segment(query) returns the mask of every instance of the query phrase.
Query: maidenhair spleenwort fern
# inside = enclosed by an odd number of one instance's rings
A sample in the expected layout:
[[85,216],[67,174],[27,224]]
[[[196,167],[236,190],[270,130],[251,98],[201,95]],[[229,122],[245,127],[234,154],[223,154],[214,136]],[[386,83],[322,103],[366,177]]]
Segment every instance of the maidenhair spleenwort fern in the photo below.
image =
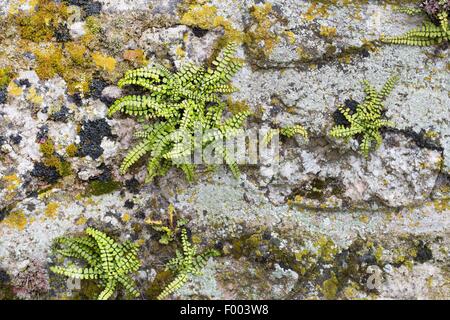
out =
[[400,36],[388,37],[383,37],[381,40],[386,43],[419,46],[427,46],[441,44],[450,40],[449,18],[450,0],[434,0],[432,1],[425,1],[420,8],[402,8],[397,11],[412,15],[419,14],[424,12],[428,14],[429,20],[424,22],[422,27],[419,27],[409,31]]
[[292,125],[294,126],[290,126],[284,127],[280,129],[271,129],[269,130],[264,138],[264,143],[267,145],[272,141],[274,137],[280,135],[288,138],[292,138],[297,135],[298,135],[304,138],[304,139],[308,139],[308,133],[306,129],[303,126],[299,125]]
[[394,76],[388,80],[380,92],[370,85],[369,81],[363,81],[364,89],[366,97],[363,103],[357,105],[354,111],[344,105],[337,108],[342,115],[347,123],[337,125],[330,131],[330,136],[336,138],[343,138],[348,141],[351,137],[357,137],[360,142],[360,152],[366,157],[368,157],[373,141],[378,149],[382,142],[382,137],[379,130],[384,127],[391,127],[395,124],[383,119],[383,115],[384,107],[383,102],[395,87],[398,77]]
[[164,299],[182,287],[189,279],[191,275],[202,275],[202,270],[205,266],[209,258],[218,256],[221,254],[216,250],[209,250],[201,254],[197,254],[197,248],[189,242],[186,229],[182,229],[181,239],[182,245],[182,252],[176,251],[176,257],[170,260],[166,266],[166,271],[171,270],[176,273],[175,279],[170,283],[166,287],[156,299],[160,300]]
[[123,286],[128,293],[134,297],[138,297],[139,293],[135,288],[134,280],[128,274],[136,272],[140,268],[141,264],[137,256],[138,248],[135,244],[128,242],[121,244],[116,243],[114,240],[102,232],[92,228],[87,228],[86,231],[87,236],[70,238],[64,237],[55,240],[55,244],[59,246],[56,252],[66,257],[84,260],[87,266],[83,268],[72,265],[67,267],[53,266],[50,268],[52,272],[72,278],[84,280],[97,280],[104,288],[98,297],[99,300],[107,300],[113,295],[119,285]]
[[[240,112],[224,121],[223,116],[226,105],[221,101],[220,94],[228,94],[237,90],[229,84],[232,77],[241,67],[241,63],[234,57],[236,49],[236,44],[230,44],[222,52],[217,59],[213,62],[214,68],[205,68],[189,63],[185,65],[177,72],[173,73],[163,66],[157,64],[144,68],[127,72],[124,78],[119,81],[119,87],[131,85],[139,86],[149,91],[148,95],[143,96],[135,95],[126,96],[116,101],[111,107],[109,111],[110,116],[119,111],[131,116],[135,116],[148,123],[134,136],[142,141],[129,152],[122,164],[120,171],[124,173],[143,156],[149,155],[147,167],[148,174],[147,181],[151,181],[154,177],[165,175],[170,168],[174,166],[183,170],[189,180],[193,178],[195,166],[190,159],[194,147],[198,148],[201,143],[203,148],[213,143],[219,144],[217,149],[236,177],[240,174],[235,159],[227,154],[226,148],[220,148],[220,142],[227,138],[233,137],[242,126],[250,113],[248,111]],[[197,132],[205,132],[214,131],[203,136],[203,140],[198,143],[194,137]]]

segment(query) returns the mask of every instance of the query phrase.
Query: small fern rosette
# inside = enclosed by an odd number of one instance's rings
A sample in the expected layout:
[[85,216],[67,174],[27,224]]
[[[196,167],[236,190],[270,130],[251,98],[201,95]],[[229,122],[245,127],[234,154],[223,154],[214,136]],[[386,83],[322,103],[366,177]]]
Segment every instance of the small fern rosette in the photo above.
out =
[[365,100],[356,106],[356,110],[352,110],[346,106],[339,106],[338,111],[344,118],[348,124],[338,124],[330,131],[330,136],[334,138],[341,138],[347,140],[353,137],[359,138],[360,144],[360,152],[366,157],[368,157],[374,142],[376,148],[380,147],[382,140],[380,129],[384,127],[393,127],[394,123],[383,118],[385,108],[383,102],[390,94],[394,88],[399,77],[394,76],[388,80],[379,93],[368,81],[363,81],[364,89],[366,96]]
[[186,228],[182,230],[181,238],[182,248],[182,252],[177,250],[176,257],[170,260],[166,265],[166,269],[176,273],[174,280],[167,285],[162,292],[158,295],[157,299],[161,300],[172,294],[186,284],[189,280],[190,276],[195,275],[202,275],[202,270],[206,265],[210,257],[216,257],[221,254],[216,250],[209,250],[201,254],[197,254],[197,247],[189,242]]
[[134,281],[129,274],[137,272],[140,268],[141,264],[137,256],[138,252],[138,247],[134,244],[130,242],[126,242],[119,244],[102,232],[92,228],[87,228],[86,231],[87,236],[70,238],[64,237],[56,239],[55,242],[58,248],[56,252],[67,258],[72,258],[84,261],[86,267],[79,267],[72,265],[67,267],[53,266],[50,268],[52,272],[71,278],[83,280],[97,280],[104,289],[97,298],[100,300],[107,300],[113,295],[119,285],[123,286],[128,293],[134,297],[139,297],[139,292],[134,288],[136,287]]
[[[155,176],[164,176],[171,167],[177,167],[183,170],[189,180],[194,177],[195,166],[190,159],[195,147],[203,148],[212,143],[219,142],[228,137],[238,128],[242,127],[244,122],[249,115],[249,111],[243,111],[224,120],[226,105],[222,102],[221,95],[237,91],[230,83],[232,77],[241,67],[241,63],[234,56],[236,49],[236,44],[229,44],[213,63],[214,68],[206,68],[188,63],[175,73],[158,64],[127,72],[124,78],[119,81],[119,86],[138,86],[148,91],[148,95],[130,95],[117,100],[110,108],[109,112],[110,116],[119,111],[125,114],[138,117],[145,125],[134,136],[142,141],[131,150],[125,158],[120,169],[122,174],[142,158],[148,154],[147,171],[147,180],[151,181]],[[235,161],[227,155],[227,151],[219,149],[225,161],[235,175],[239,175],[239,170]],[[203,139],[200,146],[194,144],[194,136],[199,131],[205,132],[215,130],[216,134]]]

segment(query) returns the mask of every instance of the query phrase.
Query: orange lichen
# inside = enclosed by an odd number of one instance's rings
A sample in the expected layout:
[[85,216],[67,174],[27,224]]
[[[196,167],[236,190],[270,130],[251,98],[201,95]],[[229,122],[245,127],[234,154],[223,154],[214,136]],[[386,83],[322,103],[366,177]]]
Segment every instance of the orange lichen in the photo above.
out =
[[137,64],[142,65],[146,64],[145,52],[141,49],[138,49],[134,50],[126,50],[123,55],[124,60],[137,63]]

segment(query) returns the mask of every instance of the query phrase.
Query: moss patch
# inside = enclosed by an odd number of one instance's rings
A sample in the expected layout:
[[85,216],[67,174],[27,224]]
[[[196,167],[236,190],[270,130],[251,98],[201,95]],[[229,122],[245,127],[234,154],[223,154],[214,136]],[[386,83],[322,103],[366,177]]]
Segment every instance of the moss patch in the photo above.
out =
[[88,186],[86,191],[86,195],[100,196],[101,195],[108,194],[120,189],[122,187],[122,183],[113,180],[103,181],[99,180],[95,180],[90,182]]

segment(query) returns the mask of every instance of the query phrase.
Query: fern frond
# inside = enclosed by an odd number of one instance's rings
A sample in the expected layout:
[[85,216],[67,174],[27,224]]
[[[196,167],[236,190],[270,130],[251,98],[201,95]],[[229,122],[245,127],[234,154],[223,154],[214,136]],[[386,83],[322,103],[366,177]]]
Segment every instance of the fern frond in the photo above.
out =
[[306,139],[308,138],[308,133],[307,131],[303,126],[299,125],[293,125],[295,126],[290,126],[282,128],[280,131],[281,135],[288,137],[286,138],[291,138],[295,136],[295,135],[299,135]]
[[66,267],[56,266],[51,266],[51,271],[57,274],[72,278],[86,280],[98,280],[104,287],[98,298],[100,300],[105,300],[110,298],[115,291],[118,284],[120,284],[130,293],[137,297],[138,293],[134,286],[134,282],[127,274],[135,272],[140,268],[141,263],[137,257],[138,250],[137,246],[130,242],[126,242],[122,244],[118,244],[110,237],[98,230],[91,228],[87,228],[85,232],[89,237],[71,238],[61,238],[56,240],[55,243],[65,248],[56,251],[67,257],[73,257],[85,260],[88,265],[86,268],[80,268],[73,266]]
[[396,85],[399,80],[399,78],[396,74],[395,76],[390,77],[383,87],[381,91],[380,92],[380,99],[383,100],[389,96],[392,92]]
[[360,152],[366,157],[368,157],[374,140],[378,149],[382,142],[382,137],[379,131],[382,127],[395,126],[392,122],[382,119],[384,108],[382,101],[392,92],[398,80],[398,76],[392,76],[379,92],[366,81],[363,81],[364,86],[364,90],[367,95],[363,103],[358,104],[356,108],[356,112],[351,113],[349,108],[345,106],[339,106],[338,110],[344,117],[348,121],[348,125],[344,125],[340,124],[333,127],[330,132],[330,136],[334,138],[342,138],[347,140],[352,137],[360,138]]
[[[185,64],[175,73],[162,66],[156,65],[127,72],[119,82],[119,86],[137,85],[150,91],[148,96],[131,95],[118,99],[110,108],[109,113],[110,117],[118,111],[131,116],[136,116],[143,120],[153,121],[135,134],[136,139],[142,139],[126,156],[119,171],[123,174],[144,156],[149,154],[150,158],[147,165],[148,177],[147,181],[151,181],[156,176],[165,174],[171,166],[175,166],[184,171],[190,179],[193,175],[193,165],[180,165],[180,161],[190,154],[191,146],[183,145],[178,136],[172,134],[180,130],[185,130],[193,137],[197,130],[217,129],[220,133],[202,141],[202,148],[224,136],[236,134],[236,130],[242,127],[249,113],[244,112],[224,121],[223,116],[225,105],[219,95],[237,91],[230,83],[231,77],[241,68],[242,63],[234,57],[237,48],[236,44],[229,44],[213,62],[214,68],[206,70],[201,66],[197,66],[191,63]],[[230,163],[233,173],[237,172],[235,163]]]
[[200,275],[202,270],[206,265],[209,258],[218,256],[221,254],[216,250],[209,250],[204,253],[197,255],[197,248],[189,242],[186,229],[182,229],[181,239],[182,253],[177,250],[176,252],[176,256],[167,263],[166,270],[171,270],[177,272],[175,279],[166,286],[156,299],[161,300],[172,294],[187,283],[191,275]]
[[[418,46],[425,46],[436,45],[450,40],[450,34],[448,28],[448,13],[444,11],[437,14],[437,24],[427,21],[424,22],[422,27],[418,27],[411,30],[402,35],[398,36],[388,37],[383,37],[381,40],[386,43],[407,45]],[[408,10],[403,10],[407,13],[408,13]]]

